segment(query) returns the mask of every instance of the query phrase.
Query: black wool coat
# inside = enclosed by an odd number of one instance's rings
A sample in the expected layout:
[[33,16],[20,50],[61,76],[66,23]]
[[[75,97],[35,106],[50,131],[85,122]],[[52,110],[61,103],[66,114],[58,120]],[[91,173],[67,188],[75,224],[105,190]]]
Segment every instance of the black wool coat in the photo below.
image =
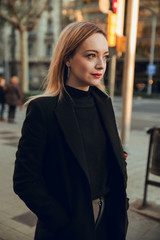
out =
[[[64,95],[60,101],[58,97],[40,97],[31,101],[28,106],[25,120],[22,129],[22,133],[17,150],[13,180],[14,186],[14,190],[32,211],[37,215],[38,219],[35,237],[36,240],[62,240],[66,239],[75,240],[97,240],[95,230],[90,188],[86,157],[80,131],[73,106],[72,100],[68,94],[64,91]],[[107,216],[108,220],[103,222],[108,232],[108,240],[125,240],[127,225],[127,210],[128,206],[126,194],[126,165],[122,148],[117,129],[112,105],[109,97],[95,87],[91,87],[91,92],[93,96],[104,125],[105,132],[108,137],[110,145],[110,156],[108,160],[109,174],[109,186],[110,190],[109,197],[109,211]]]

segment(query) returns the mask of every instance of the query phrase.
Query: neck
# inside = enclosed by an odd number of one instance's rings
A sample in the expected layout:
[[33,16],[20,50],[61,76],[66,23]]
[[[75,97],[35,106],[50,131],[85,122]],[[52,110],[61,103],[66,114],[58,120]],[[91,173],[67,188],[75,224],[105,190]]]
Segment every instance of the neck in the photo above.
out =
[[73,84],[67,83],[66,84],[66,85],[76,89],[84,91],[88,91],[89,90],[89,86],[78,86]]

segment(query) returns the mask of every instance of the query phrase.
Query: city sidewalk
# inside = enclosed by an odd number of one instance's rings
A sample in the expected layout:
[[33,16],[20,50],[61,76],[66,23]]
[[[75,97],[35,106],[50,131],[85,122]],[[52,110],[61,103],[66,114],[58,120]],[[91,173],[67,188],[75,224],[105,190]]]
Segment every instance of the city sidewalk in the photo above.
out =
[[[22,112],[18,110],[17,115],[17,123],[13,124],[9,124],[6,122],[0,122],[0,183],[1,181],[0,190],[0,240],[32,240],[34,234],[36,218],[28,209],[20,199],[13,193],[12,186],[12,180],[16,149],[17,143],[20,136],[20,131],[25,114],[25,108]],[[142,131],[132,131],[128,148],[127,168],[128,172],[128,186],[127,190],[130,201],[132,203],[139,199],[143,199],[144,183],[148,151],[149,139],[149,135]],[[156,221],[151,218],[144,216],[133,211],[129,210],[128,212],[129,216],[129,227],[127,236],[127,240],[160,240],[160,222]],[[160,205],[160,189],[152,186],[148,186],[148,194],[147,198],[149,202],[153,202]],[[159,178],[150,174],[151,178],[159,182]]]

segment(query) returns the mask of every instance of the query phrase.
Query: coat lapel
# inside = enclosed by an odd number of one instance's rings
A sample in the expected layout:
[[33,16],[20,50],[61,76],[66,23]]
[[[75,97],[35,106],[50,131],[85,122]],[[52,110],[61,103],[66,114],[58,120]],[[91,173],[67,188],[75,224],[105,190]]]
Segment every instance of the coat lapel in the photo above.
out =
[[60,125],[63,132],[66,140],[72,152],[85,173],[89,182],[89,176],[87,164],[84,147],[83,143],[79,126],[77,120],[76,115],[73,104],[71,99],[66,92],[63,97],[60,101],[59,101],[55,110],[55,113]]
[[95,103],[102,119],[104,127],[109,138],[111,142],[111,145],[112,147],[117,160],[122,171],[123,173],[124,171],[124,167],[122,163],[122,159],[124,159],[123,151],[120,140],[119,135],[117,129],[114,113],[111,101],[109,97],[108,97],[98,89],[97,88],[93,88],[92,92],[93,98],[94,96]]

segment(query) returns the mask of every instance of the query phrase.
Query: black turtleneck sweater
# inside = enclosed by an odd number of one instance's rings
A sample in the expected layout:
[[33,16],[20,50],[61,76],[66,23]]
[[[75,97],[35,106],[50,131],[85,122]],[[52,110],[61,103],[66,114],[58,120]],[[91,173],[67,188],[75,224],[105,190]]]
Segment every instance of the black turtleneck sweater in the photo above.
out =
[[107,176],[108,178],[107,169],[107,141],[104,129],[99,115],[95,105],[93,97],[90,91],[84,91],[70,87],[71,86],[66,86],[66,89],[70,96],[72,97],[76,114],[82,137],[87,161],[88,168],[90,179],[90,184],[91,190],[92,200],[96,199],[101,196],[104,196],[109,190],[107,184]]

